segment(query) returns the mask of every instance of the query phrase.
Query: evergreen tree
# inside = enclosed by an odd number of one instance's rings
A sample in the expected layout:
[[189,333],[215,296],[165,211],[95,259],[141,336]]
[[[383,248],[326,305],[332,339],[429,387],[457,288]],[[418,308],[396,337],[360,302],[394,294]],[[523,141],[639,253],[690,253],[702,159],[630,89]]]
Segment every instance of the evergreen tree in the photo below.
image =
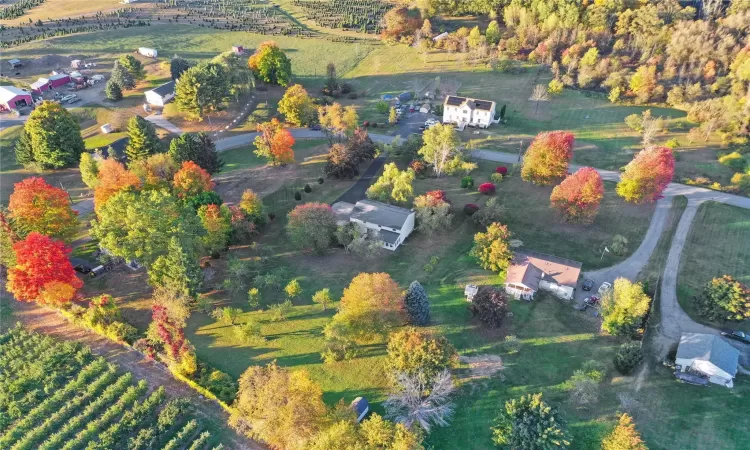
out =
[[123,99],[122,90],[119,84],[110,79],[106,84],[105,89],[105,95],[108,100],[117,101]]
[[110,81],[119,85],[122,90],[127,90],[135,88],[135,81],[133,77],[129,71],[116,60],[111,74]]
[[16,143],[15,147],[15,151],[16,159],[17,163],[26,166],[34,162],[33,151],[31,142],[31,138],[28,132],[24,129],[19,139]]
[[173,236],[169,242],[168,251],[165,255],[159,256],[148,270],[149,274],[149,282],[156,287],[162,287],[173,293],[185,295],[194,296],[202,280],[202,272],[199,265],[197,256],[193,254],[180,241],[177,236]]
[[170,71],[172,80],[177,80],[186,70],[190,68],[190,63],[185,59],[175,54],[170,61]]
[[145,78],[146,74],[142,63],[132,55],[122,55],[118,61],[122,67],[124,67],[130,74],[134,80],[141,80]]
[[427,294],[421,284],[417,281],[413,281],[410,285],[406,293],[405,300],[406,307],[409,318],[409,322],[415,325],[427,325],[430,321],[430,307]]
[[135,116],[128,122],[128,130],[129,142],[125,152],[130,162],[136,161],[148,157],[148,155],[160,152],[162,148],[154,127],[151,123],[139,116]]
[[217,151],[214,143],[207,134],[203,132],[197,133],[186,133],[172,140],[170,144],[169,153],[173,160],[179,165],[187,161],[192,161],[211,174],[215,174],[220,172],[224,164]]

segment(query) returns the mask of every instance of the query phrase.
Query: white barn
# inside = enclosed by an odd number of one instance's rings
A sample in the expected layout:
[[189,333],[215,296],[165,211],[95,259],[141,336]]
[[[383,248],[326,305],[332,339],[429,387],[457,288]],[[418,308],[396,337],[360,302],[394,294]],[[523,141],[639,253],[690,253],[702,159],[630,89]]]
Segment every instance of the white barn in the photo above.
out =
[[175,94],[175,81],[171,81],[146,92],[145,93],[146,102],[151,105],[162,107],[174,98]]
[[545,290],[562,299],[569,300],[574,296],[581,269],[582,263],[575,261],[526,250],[516,252],[511,264],[506,273],[505,288],[506,292],[517,299],[532,300],[538,290]]
[[696,333],[683,333],[677,351],[675,364],[679,366],[681,371],[697,372],[707,377],[710,382],[728,387],[733,387],[733,379],[738,371],[739,351],[720,337],[716,335]]
[[496,102],[455,96],[447,96],[444,102],[443,109],[443,123],[452,123],[461,127],[468,126],[483,128],[487,128],[493,123],[498,123],[493,119],[495,118]]
[[371,200],[362,200],[354,204],[343,202],[338,202],[332,205],[333,210],[344,222],[347,220],[358,224],[363,231],[370,232],[376,232],[383,248],[393,251],[397,249],[412,232],[415,225],[415,212],[412,210]]

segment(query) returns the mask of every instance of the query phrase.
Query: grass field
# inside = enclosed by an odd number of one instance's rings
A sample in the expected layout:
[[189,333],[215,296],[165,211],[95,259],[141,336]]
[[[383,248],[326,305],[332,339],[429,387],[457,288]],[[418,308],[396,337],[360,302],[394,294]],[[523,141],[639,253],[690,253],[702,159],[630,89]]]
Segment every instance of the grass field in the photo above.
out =
[[[27,23],[30,19],[35,22],[40,19],[44,21],[51,19],[71,18],[77,16],[94,13],[111,9],[117,9],[123,6],[120,0],[47,0],[41,5],[26,11],[22,17],[10,20],[0,20],[0,24],[11,25],[15,25],[19,23]],[[136,4],[128,6],[139,6]]]
[[750,319],[737,323],[710,323],[698,316],[694,303],[693,297],[701,292],[704,285],[713,278],[727,274],[734,277],[746,285],[750,285],[750,212],[744,209],[707,201],[700,206],[694,220],[682,255],[678,279],[678,295],[681,306],[693,319],[718,327],[732,326],[750,332]]

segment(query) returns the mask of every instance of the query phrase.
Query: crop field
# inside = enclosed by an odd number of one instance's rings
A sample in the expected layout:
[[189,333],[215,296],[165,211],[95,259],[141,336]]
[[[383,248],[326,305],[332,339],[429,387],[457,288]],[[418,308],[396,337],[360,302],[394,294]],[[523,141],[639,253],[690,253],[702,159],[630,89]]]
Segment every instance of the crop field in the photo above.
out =
[[135,380],[131,373],[122,373],[116,365],[108,363],[104,358],[94,356],[89,348],[78,343],[57,341],[49,337],[17,327],[0,336],[0,444],[0,448],[18,450],[24,449],[49,450],[152,448],[175,449],[203,449],[220,444],[199,424],[186,404],[179,400],[168,401],[163,388],[151,390],[144,380]]
[[681,262],[678,277],[678,295],[681,306],[694,319],[716,327],[731,327],[750,331],[750,319],[737,323],[711,323],[697,315],[693,298],[700,293],[706,283],[715,277],[730,275],[745,284],[750,286],[750,214],[748,210],[713,202],[707,202],[700,206],[695,217],[680,260]]

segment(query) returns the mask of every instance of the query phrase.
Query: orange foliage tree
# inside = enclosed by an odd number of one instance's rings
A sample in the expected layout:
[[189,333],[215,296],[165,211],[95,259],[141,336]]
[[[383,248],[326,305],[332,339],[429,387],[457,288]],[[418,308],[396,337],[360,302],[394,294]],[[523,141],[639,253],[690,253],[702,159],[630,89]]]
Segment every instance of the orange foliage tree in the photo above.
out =
[[199,194],[203,192],[212,191],[214,184],[209,173],[194,162],[190,161],[183,162],[180,170],[175,175],[173,181],[173,185],[175,193],[178,197],[183,198],[191,197]]
[[551,206],[557,211],[562,219],[571,223],[592,224],[598,212],[600,204],[604,194],[604,188],[601,176],[594,168],[584,167],[569,176],[553,189],[550,199]]
[[675,162],[672,150],[667,147],[654,146],[640,151],[635,157],[625,168],[616,189],[618,194],[627,201],[636,203],[653,202],[662,197],[662,193],[673,179]]
[[95,206],[98,211],[109,199],[122,190],[130,187],[137,188],[141,187],[141,181],[137,175],[127,170],[123,164],[111,159],[106,159],[99,164],[99,172],[98,176],[99,182],[96,187],[94,194]]
[[539,133],[532,142],[525,155],[521,174],[523,179],[541,185],[551,185],[557,180],[566,176],[568,172],[568,165],[573,156],[574,137],[572,133],[561,131]]
[[14,221],[16,229],[23,234],[36,232],[68,241],[72,238],[77,226],[77,212],[72,210],[68,194],[62,189],[51,186],[43,179],[39,177],[31,177],[15,184],[14,191],[10,196],[9,203],[10,218]]
[[76,275],[69,258],[71,249],[62,242],[36,232],[32,232],[22,241],[17,242],[14,246],[17,261],[16,265],[9,270],[7,288],[19,301],[37,301],[44,304],[58,304],[70,301],[74,296],[76,290],[82,287],[83,283]]
[[256,147],[255,154],[262,158],[266,158],[272,165],[282,165],[294,162],[294,153],[292,148],[295,142],[295,140],[289,131],[283,127],[279,120],[275,118],[268,122],[262,123],[257,126],[257,130],[259,134],[255,139],[254,144]]

